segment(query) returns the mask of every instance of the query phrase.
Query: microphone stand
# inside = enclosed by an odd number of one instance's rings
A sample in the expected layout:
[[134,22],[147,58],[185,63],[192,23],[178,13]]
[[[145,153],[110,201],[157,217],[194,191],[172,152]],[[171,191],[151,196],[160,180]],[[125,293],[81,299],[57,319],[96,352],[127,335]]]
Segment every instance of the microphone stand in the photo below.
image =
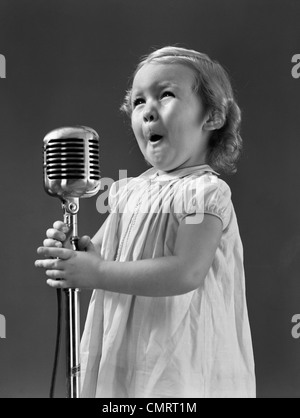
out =
[[[65,297],[66,343],[66,366],[67,388],[67,398],[80,398],[80,306],[79,289],[68,288],[64,289]],[[78,250],[78,232],[77,215],[79,208],[79,198],[70,198],[62,201],[62,205],[64,221],[68,226],[70,231],[70,240],[73,250]]]

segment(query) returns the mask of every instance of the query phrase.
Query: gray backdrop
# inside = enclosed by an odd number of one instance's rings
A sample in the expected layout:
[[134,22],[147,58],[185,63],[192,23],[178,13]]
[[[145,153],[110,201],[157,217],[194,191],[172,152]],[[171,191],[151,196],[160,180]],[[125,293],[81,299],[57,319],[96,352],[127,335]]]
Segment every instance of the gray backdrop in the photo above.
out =
[[[243,115],[243,134],[245,149],[237,175],[225,179],[231,187],[244,245],[248,303],[256,362],[258,397],[300,397],[300,340],[292,337],[292,317],[300,312],[300,232],[299,213],[300,199],[299,128],[300,79],[292,77],[292,56],[300,52],[300,0],[54,0],[0,0],[0,54],[6,57],[7,77],[0,79],[0,132],[1,242],[0,313],[6,317],[6,338],[0,339],[0,397],[48,397],[53,360],[56,326],[56,294],[46,284],[41,271],[34,268],[37,246],[41,244],[47,227],[62,216],[59,200],[48,197],[43,189],[42,172],[42,141],[47,132],[60,126],[82,124],[93,127],[101,137],[101,176],[117,180],[121,168],[131,176],[137,175],[146,168],[126,120],[118,111],[131,74],[140,56],[157,47],[176,44],[201,51],[220,61],[231,75]],[[106,218],[96,211],[96,198],[80,200],[79,233],[93,235]],[[65,370],[62,350],[57,380],[56,397],[65,397]],[[90,293],[82,292],[82,327]]]

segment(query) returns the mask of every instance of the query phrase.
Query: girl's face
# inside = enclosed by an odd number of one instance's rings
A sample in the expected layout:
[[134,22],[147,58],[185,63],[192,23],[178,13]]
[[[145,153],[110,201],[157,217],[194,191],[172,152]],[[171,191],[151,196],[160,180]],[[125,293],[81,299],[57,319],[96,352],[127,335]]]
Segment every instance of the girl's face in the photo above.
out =
[[150,63],[144,65],[137,73],[134,79],[132,89],[132,127],[140,149],[147,161],[152,165],[162,171],[170,171],[175,169],[197,165],[205,163],[206,152],[209,132],[205,129],[205,124],[208,119],[200,98],[193,90],[195,79],[193,70],[183,64],[168,64]]

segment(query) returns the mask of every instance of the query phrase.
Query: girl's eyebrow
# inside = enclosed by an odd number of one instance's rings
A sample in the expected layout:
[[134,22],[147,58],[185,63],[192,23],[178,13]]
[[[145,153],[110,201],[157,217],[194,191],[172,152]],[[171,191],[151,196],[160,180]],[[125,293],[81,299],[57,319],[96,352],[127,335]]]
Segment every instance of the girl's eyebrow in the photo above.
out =
[[158,84],[159,87],[175,87],[179,84],[172,82],[174,81],[166,81],[168,80],[160,82]]
[[[165,88],[170,88],[170,87],[174,88],[178,87],[178,84],[171,81],[166,80],[166,81],[155,82],[149,86],[147,86],[147,90],[159,90]],[[132,91],[133,94],[133,91],[135,96],[138,95],[142,94],[143,90],[144,90],[143,87],[141,88],[138,87],[133,90]]]

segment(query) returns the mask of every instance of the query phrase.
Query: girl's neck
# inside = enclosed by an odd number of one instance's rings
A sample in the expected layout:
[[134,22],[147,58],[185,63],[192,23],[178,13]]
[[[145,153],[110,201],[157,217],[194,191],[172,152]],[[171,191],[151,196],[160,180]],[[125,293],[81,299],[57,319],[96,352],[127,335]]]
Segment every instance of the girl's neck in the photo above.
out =
[[170,174],[179,170],[199,167],[208,164],[204,161],[200,163],[195,165],[189,166],[184,166],[184,165],[177,167],[176,168],[171,170],[165,171],[158,169],[157,172],[158,175]]
[[188,169],[186,170],[196,168],[207,165],[208,164],[204,163],[202,164],[201,164],[193,166],[178,167],[172,170],[167,171],[159,170],[158,168],[157,173],[157,175],[161,176],[159,175],[171,174],[181,170]]

